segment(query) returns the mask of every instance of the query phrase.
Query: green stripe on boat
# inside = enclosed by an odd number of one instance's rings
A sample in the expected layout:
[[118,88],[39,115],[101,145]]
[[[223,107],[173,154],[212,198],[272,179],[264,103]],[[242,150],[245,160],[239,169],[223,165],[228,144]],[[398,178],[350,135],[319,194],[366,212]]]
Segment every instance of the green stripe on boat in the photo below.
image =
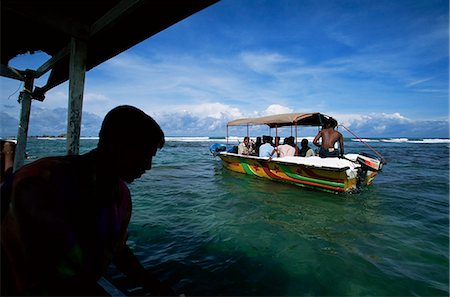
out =
[[247,174],[256,175],[247,163],[242,162],[239,164],[241,164],[244,170]]
[[305,181],[313,182],[315,183],[327,185],[337,187],[344,188],[345,184],[344,183],[340,183],[327,181],[310,178],[299,175],[295,173],[290,172],[290,171],[287,166],[286,166],[279,164],[280,168],[282,168],[283,172],[290,177],[298,180]]

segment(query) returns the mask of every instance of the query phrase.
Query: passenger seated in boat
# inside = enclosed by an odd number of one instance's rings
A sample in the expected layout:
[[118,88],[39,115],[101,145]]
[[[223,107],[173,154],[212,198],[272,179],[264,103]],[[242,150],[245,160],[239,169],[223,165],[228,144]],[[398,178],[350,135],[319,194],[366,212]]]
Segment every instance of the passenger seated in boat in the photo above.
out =
[[295,144],[295,140],[294,136],[291,136],[286,138],[287,142],[287,144],[288,144],[294,148],[295,150],[295,156],[298,156],[299,149],[297,145]]
[[254,153],[255,156],[259,156],[259,149],[262,144],[261,137],[258,136],[256,139],[256,142],[252,144]]
[[[312,142],[321,149],[319,151],[319,156],[323,158],[328,157],[336,157],[344,155],[344,148],[343,137],[341,133],[335,130],[335,128],[337,125],[337,121],[331,118],[323,125],[321,132],[320,130]],[[334,147],[336,142],[339,142],[340,150],[339,150]],[[319,139],[322,139],[321,143],[319,143]]]
[[282,158],[283,157],[291,156],[295,156],[295,148],[290,145],[289,142],[288,138],[285,138],[283,144],[276,147],[275,148],[272,154],[272,155],[276,152],[278,157]]
[[301,142],[301,148],[299,152],[299,156],[302,157],[310,157],[315,155],[313,150],[308,146],[308,140],[304,138]]
[[271,137],[269,136],[263,136],[263,144],[260,146],[259,151],[259,157],[267,157],[271,158],[273,153],[274,148],[271,144]]
[[243,155],[250,155],[254,153],[253,148],[249,141],[249,137],[245,136],[247,137],[244,137],[244,141],[238,145],[238,154]]

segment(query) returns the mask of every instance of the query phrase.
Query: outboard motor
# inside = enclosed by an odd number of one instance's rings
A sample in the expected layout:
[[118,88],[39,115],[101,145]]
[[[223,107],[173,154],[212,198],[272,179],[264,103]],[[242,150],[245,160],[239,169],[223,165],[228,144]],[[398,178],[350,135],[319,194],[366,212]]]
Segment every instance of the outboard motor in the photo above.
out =
[[364,169],[379,172],[377,171],[381,171],[383,164],[383,162],[377,157],[376,156],[364,153],[359,153],[359,154],[356,160]]
[[360,189],[364,186],[366,175],[368,170],[367,167],[363,166],[362,167],[358,169],[357,178],[357,182],[356,186],[358,190]]
[[363,187],[361,186],[364,186],[366,178],[368,171],[372,171],[377,172],[381,171],[384,162],[377,157],[376,156],[365,153],[360,152],[357,156],[356,161],[357,163],[361,165],[362,166],[358,169],[357,180],[357,188],[359,189]]

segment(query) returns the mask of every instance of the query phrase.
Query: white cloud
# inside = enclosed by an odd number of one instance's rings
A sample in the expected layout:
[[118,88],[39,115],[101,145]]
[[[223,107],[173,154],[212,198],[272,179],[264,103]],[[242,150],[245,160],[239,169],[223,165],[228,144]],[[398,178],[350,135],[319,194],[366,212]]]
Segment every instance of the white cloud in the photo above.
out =
[[406,87],[410,87],[418,85],[429,81],[433,79],[433,77],[431,77],[427,78],[418,80],[415,80],[407,84]]
[[[237,107],[217,102],[208,103],[189,106],[174,106],[170,111],[154,113],[150,113],[157,121],[168,136],[224,136],[226,132],[225,128],[228,121],[243,117],[248,117],[266,115],[276,113],[293,112],[289,107],[275,104],[249,113],[243,112]],[[449,137],[449,123],[448,119],[429,121],[422,121],[412,120],[397,112],[392,113],[348,114],[333,114],[338,122],[360,137],[413,137],[420,138]],[[47,109],[38,107],[33,107],[30,122],[30,135],[58,135],[66,132],[66,108]],[[88,112],[83,112],[83,127],[82,134],[86,136],[96,136],[101,123],[101,117]],[[12,136],[17,130],[17,118],[3,113],[3,118],[0,128],[0,136]],[[352,137],[345,129],[339,128],[344,135]]]
[[211,103],[205,103],[194,105],[183,105],[173,106],[170,108],[171,112],[169,113],[183,113],[192,115],[200,118],[204,118],[209,117],[214,119],[233,118],[238,118],[243,116],[239,108],[233,107],[229,105],[217,102]]
[[389,114],[385,113],[381,113],[381,117],[382,117],[386,119],[391,119],[398,120],[402,122],[411,122],[411,120],[406,118],[407,117],[402,116],[400,113],[396,112],[396,113]]
[[268,106],[264,112],[261,114],[266,115],[271,115],[288,113],[292,113],[294,111],[291,108],[276,104],[274,104],[269,106]]
[[359,114],[336,114],[335,117],[338,120],[339,124],[345,126],[342,130],[343,132],[347,133],[345,128],[348,128],[352,132],[361,137],[445,137],[449,137],[449,123],[448,119],[428,121],[420,120],[413,120],[406,117],[397,112],[393,113],[381,113]]
[[374,131],[376,131],[378,133],[383,133],[387,128],[387,126],[385,125],[377,125],[379,126],[374,126]]
[[262,53],[244,52],[246,53],[241,53],[240,57],[243,63],[252,70],[256,72],[263,73],[268,73],[272,74],[275,67],[277,67],[279,64],[288,62],[289,60],[288,58],[278,53],[266,53],[260,54]]
[[90,92],[86,92],[84,95],[84,100],[87,102],[94,102],[102,104],[111,100],[109,97],[102,93]]

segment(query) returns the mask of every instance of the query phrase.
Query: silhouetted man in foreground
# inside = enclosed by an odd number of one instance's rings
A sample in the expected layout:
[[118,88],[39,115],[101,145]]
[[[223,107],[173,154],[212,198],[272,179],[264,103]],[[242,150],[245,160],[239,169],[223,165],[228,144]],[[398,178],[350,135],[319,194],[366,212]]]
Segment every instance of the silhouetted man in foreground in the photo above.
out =
[[130,106],[119,106],[110,111],[106,116],[101,127],[97,148],[83,155],[44,158],[24,166],[2,185],[2,199],[10,199],[10,203],[1,225],[1,241],[2,295],[108,295],[97,282],[112,261],[122,272],[140,283],[154,295],[168,295],[174,293],[151,276],[138,261],[126,243],[127,237],[127,229],[131,215],[131,199],[129,190],[125,182],[129,183],[138,178],[147,170],[151,169],[152,159],[164,144],[164,133],[156,122],[141,110]]

